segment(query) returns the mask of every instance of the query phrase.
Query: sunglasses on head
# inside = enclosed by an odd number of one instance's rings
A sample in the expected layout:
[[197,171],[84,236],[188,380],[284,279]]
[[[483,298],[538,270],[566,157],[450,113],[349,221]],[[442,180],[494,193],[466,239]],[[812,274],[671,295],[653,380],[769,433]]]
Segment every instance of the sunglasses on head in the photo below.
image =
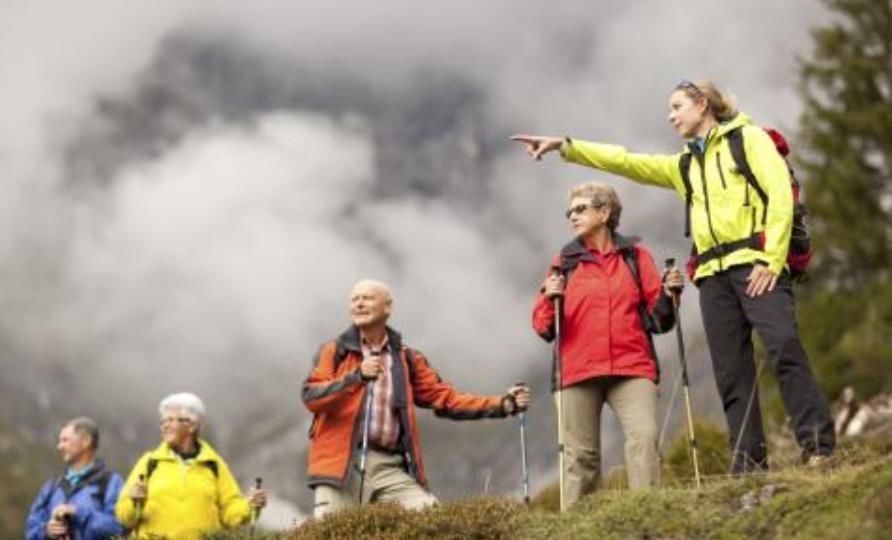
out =
[[675,89],[680,90],[689,90],[693,91],[696,95],[703,95],[703,93],[697,85],[691,81],[686,79],[682,79],[676,86]]

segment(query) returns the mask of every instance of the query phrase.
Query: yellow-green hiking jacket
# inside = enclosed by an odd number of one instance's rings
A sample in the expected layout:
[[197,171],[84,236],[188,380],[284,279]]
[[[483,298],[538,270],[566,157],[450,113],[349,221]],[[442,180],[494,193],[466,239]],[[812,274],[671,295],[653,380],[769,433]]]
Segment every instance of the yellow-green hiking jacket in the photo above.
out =
[[[251,515],[251,509],[227,465],[208,443],[202,439],[200,451],[194,459],[184,461],[163,442],[155,449],[143,455],[135,465],[122,489],[115,510],[116,516],[120,523],[132,530],[137,526],[137,511],[129,495],[131,488],[141,475],[148,475],[148,497],[139,520],[139,538],[199,539],[201,535],[247,523]],[[150,460],[156,460],[156,465],[149,476],[148,465]]]
[[[793,217],[793,198],[788,168],[768,134],[760,127],[753,125],[745,114],[741,113],[734,118],[713,128],[707,136],[703,153],[692,158],[689,177],[692,190],[691,235],[699,254],[719,245],[742,240],[764,230],[765,238],[764,251],[747,248],[737,250],[699,265],[694,279],[707,277],[732,266],[760,261],[767,263],[772,273],[779,274],[785,267]],[[638,182],[674,189],[684,201],[685,189],[680,167],[681,153],[670,155],[652,155],[631,153],[621,146],[567,139],[561,149],[561,155],[568,161],[604,170]],[[726,136],[728,132],[738,127],[742,128],[745,152],[749,165],[769,200],[763,226],[763,202],[736,167]]]

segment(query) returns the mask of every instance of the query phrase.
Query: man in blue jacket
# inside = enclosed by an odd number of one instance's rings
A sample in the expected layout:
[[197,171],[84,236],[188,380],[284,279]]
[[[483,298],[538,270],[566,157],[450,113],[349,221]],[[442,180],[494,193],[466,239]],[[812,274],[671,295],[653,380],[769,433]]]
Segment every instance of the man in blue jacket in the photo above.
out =
[[45,483],[32,506],[27,519],[27,540],[59,539],[64,540],[102,540],[125,534],[125,529],[115,520],[114,509],[123,481],[120,475],[106,468],[102,460],[96,459],[99,437],[97,424],[90,418],[80,417],[71,420],[61,429],[57,446],[67,467],[62,475]]

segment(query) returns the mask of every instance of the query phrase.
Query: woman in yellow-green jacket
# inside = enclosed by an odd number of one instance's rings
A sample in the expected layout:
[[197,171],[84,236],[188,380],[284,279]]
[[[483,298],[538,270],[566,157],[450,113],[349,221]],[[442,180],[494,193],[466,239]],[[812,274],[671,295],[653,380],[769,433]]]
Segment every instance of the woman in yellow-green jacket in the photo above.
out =
[[119,521],[139,538],[199,539],[206,534],[248,523],[266,503],[266,496],[262,489],[252,489],[247,498],[243,497],[236,481],[225,462],[207,442],[198,436],[204,417],[204,405],[198,397],[190,393],[178,393],[165,398],[159,406],[162,442],[157,448],[144,454],[132,469],[118,500],[115,511]]
[[[588,142],[565,137],[518,135],[511,138],[524,144],[534,160],[557,150],[566,161],[600,169],[638,182],[675,190],[686,203],[686,223],[695,244],[697,264],[694,279],[700,290],[700,305],[718,387],[729,427],[733,472],[740,473],[767,468],[768,462],[758,397],[751,330],[758,331],[779,380],[782,398],[806,463],[817,464],[833,451],[835,439],[827,402],[812,373],[799,338],[794,313],[794,296],[786,264],[793,220],[793,198],[788,168],[770,136],[742,113],[709,81],[682,81],[670,93],[668,120],[679,135],[689,142],[681,153],[666,155],[636,154],[621,146]],[[730,141],[734,137],[741,137],[743,150],[757,183],[751,186],[736,165]],[[686,186],[683,170],[688,172]]]

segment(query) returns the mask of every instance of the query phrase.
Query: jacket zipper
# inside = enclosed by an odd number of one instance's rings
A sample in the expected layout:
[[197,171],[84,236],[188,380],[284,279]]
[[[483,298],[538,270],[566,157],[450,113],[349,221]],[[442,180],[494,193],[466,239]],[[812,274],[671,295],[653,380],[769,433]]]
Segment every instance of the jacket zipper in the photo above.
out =
[[727,186],[723,171],[721,164],[721,154],[719,151],[717,154],[717,167],[719,175],[723,189],[727,189]]
[[[707,185],[705,177],[705,171],[704,154],[698,154],[696,155],[700,169],[701,182],[704,194],[705,211],[706,209],[708,227],[715,246],[719,246],[719,242],[713,228],[711,216],[709,197]],[[720,256],[718,259],[719,271],[723,270],[722,260]]]

